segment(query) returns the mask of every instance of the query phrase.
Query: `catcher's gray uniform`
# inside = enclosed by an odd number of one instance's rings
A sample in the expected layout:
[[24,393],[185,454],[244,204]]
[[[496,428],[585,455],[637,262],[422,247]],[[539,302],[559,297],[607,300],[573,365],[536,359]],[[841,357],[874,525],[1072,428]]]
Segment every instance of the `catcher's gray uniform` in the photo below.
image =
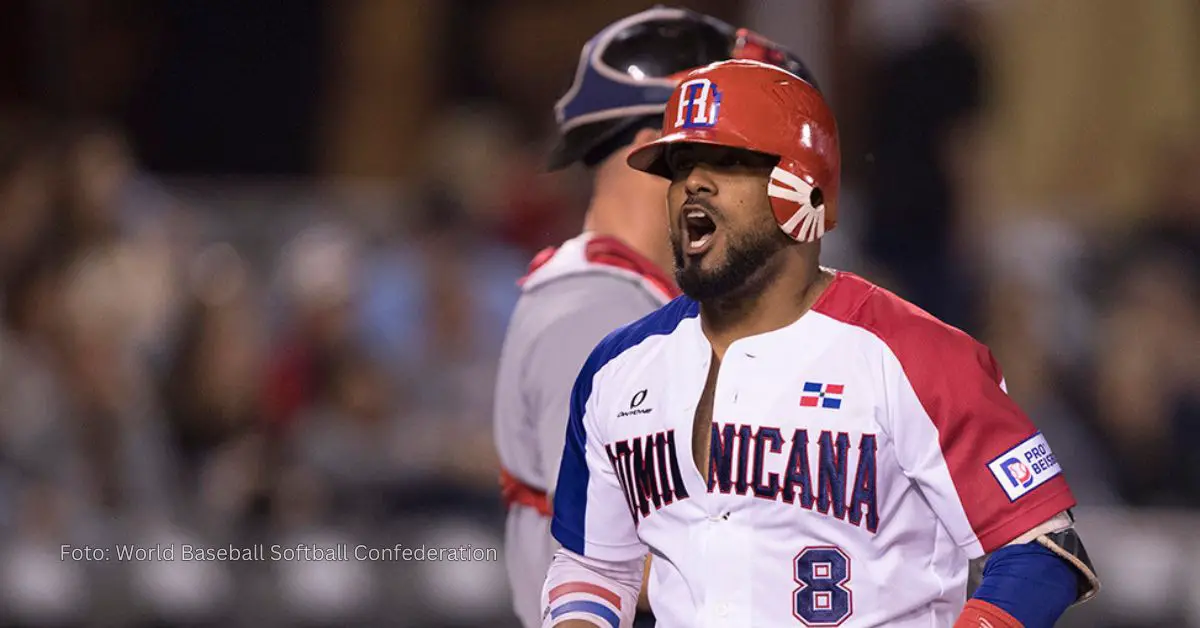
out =
[[645,258],[617,239],[585,233],[541,254],[533,262],[530,273],[522,280],[522,294],[512,316],[501,355],[495,395],[495,437],[502,469],[501,483],[508,508],[505,553],[516,613],[526,628],[541,626],[541,590],[557,544],[551,536],[548,493],[554,492],[565,437],[569,398],[575,380],[588,355],[603,338],[617,328],[654,311],[678,294],[673,282]]

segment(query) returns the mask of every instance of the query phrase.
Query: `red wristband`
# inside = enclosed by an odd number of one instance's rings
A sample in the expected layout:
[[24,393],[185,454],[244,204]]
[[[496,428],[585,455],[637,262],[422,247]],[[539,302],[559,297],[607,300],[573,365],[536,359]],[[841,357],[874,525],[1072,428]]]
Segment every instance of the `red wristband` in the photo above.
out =
[[976,599],[970,599],[965,605],[963,611],[955,623],[953,628],[1024,628],[1022,624],[1002,609],[987,602]]

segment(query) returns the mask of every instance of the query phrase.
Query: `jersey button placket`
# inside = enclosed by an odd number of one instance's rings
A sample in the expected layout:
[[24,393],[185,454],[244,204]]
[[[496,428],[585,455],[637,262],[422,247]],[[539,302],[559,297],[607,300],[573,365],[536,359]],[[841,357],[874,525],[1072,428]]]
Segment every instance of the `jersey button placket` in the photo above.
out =
[[[721,365],[714,397],[712,421],[717,425],[732,419],[727,410],[735,405],[740,385],[741,355],[728,350]],[[708,525],[714,544],[710,549],[710,555],[714,560],[713,564],[730,566],[737,572],[735,563],[740,549],[737,540],[728,536],[731,531],[729,503],[718,503],[715,511],[710,511]],[[708,620],[711,627],[733,628],[737,622],[732,616],[733,610],[728,596],[735,584],[729,572],[717,569],[710,577],[711,591],[717,594],[709,606]]]

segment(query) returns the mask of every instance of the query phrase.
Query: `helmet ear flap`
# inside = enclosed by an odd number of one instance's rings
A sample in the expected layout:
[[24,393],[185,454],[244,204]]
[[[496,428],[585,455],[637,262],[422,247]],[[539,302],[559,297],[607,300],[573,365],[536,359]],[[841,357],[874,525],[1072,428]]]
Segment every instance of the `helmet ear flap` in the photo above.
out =
[[813,242],[819,240],[832,226],[828,218],[824,191],[808,177],[795,174],[795,161],[783,161],[772,170],[768,184],[767,191],[774,217],[781,230],[796,242]]

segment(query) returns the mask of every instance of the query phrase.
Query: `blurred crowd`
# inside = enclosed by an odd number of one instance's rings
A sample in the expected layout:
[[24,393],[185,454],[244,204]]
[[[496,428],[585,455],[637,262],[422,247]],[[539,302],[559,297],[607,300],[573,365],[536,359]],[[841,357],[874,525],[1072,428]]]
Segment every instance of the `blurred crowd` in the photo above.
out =
[[[5,611],[46,619],[76,618],[90,598],[77,589],[87,565],[61,560],[60,544],[101,547],[167,537],[217,545],[296,538],[316,529],[352,541],[375,537],[390,548],[389,526],[406,518],[456,512],[494,532],[501,520],[490,426],[494,362],[530,251],[464,207],[462,198],[430,184],[406,224],[370,233],[324,209],[289,234],[275,233],[277,246],[264,257],[220,237],[220,219],[180,198],[138,167],[124,136],[111,126],[8,117],[0,131],[0,275],[3,279],[3,326],[0,333],[0,527],[7,564]],[[209,620],[221,590],[138,587],[132,578],[128,596],[148,596],[150,617],[162,612]],[[504,197],[517,210],[543,201]],[[285,217],[272,215],[269,230],[286,231]],[[485,533],[474,545],[496,547],[499,541]],[[420,535],[399,538],[415,545]]]
[[[191,542],[213,546],[304,542],[499,546],[501,523],[491,427],[492,374],[522,273],[536,251],[576,233],[587,193],[586,174],[539,175],[543,138],[527,130],[534,112],[512,97],[445,109],[426,125],[432,137],[420,174],[399,187],[184,179],[146,166],[141,147],[120,121],[13,107],[0,114],[0,617],[4,625],[333,625],[506,625],[508,604],[501,565],[98,565],[61,560],[60,546]],[[1084,507],[1200,509],[1200,391],[1200,135],[1180,134],[1150,142],[1152,193],[1123,208],[1081,186],[1076,194],[1028,201],[1071,206],[1047,211],[994,193],[981,175],[990,157],[981,131],[992,118],[996,75],[982,49],[978,11],[966,10],[933,21],[917,35],[889,22],[894,38],[849,56],[835,100],[848,140],[845,221],[826,244],[826,264],[866,275],[988,343],[1003,366],[1009,390],[1048,436]],[[869,4],[888,22],[886,2]]]

